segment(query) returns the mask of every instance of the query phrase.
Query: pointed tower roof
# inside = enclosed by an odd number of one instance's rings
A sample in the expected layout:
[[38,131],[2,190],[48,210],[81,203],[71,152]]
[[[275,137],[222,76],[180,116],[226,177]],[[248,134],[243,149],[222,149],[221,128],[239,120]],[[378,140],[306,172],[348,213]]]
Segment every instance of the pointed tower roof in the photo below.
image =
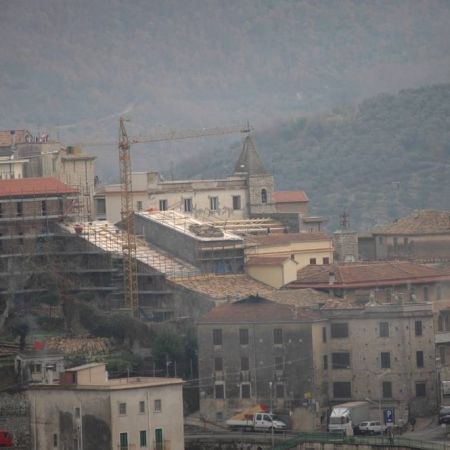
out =
[[245,139],[244,139],[242,151],[236,164],[234,173],[236,174],[247,173],[249,176],[254,175],[266,174],[268,173],[264,167],[259,155],[256,150],[254,143],[250,135],[247,135]]

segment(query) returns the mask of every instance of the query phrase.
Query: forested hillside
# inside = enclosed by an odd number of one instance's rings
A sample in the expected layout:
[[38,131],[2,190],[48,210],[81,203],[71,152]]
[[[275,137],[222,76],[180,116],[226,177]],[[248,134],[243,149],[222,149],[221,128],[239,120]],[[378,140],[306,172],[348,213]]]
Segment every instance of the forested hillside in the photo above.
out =
[[[256,133],[255,138],[261,155],[268,169],[274,171],[277,189],[303,189],[307,191],[313,207],[313,212],[327,216],[330,220],[330,231],[337,226],[339,214],[345,209],[349,212],[354,227],[363,229],[405,214],[416,208],[437,208],[450,209],[450,84],[400,91],[397,95],[381,94],[364,101],[356,108],[337,108],[328,113],[284,122],[263,132]],[[239,148],[235,147],[229,152],[217,151],[180,166],[177,170],[177,175],[199,177],[221,176],[231,173]]]
[[[226,125],[248,120],[258,126],[280,118],[287,118],[352,103],[377,93],[448,81],[450,70],[450,3],[445,0],[351,0],[341,1],[319,0],[131,0],[16,0],[2,2],[0,13],[0,49],[2,57],[0,76],[0,128],[25,127],[44,128],[68,143],[116,136],[118,114],[125,113],[132,119],[130,126],[145,134],[157,126],[180,128]],[[110,150],[93,148],[100,156],[98,171],[109,172]],[[147,162],[145,156],[138,155],[134,162],[139,169]],[[168,166],[169,160],[158,158],[155,164]],[[178,157],[173,150],[171,159]]]

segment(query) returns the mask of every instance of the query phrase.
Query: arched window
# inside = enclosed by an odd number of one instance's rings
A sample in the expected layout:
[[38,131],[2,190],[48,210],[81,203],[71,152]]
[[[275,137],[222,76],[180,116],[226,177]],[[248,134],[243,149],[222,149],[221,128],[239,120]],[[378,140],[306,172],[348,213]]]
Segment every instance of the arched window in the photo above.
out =
[[261,192],[261,202],[265,204],[267,203],[267,193],[266,189],[262,189]]

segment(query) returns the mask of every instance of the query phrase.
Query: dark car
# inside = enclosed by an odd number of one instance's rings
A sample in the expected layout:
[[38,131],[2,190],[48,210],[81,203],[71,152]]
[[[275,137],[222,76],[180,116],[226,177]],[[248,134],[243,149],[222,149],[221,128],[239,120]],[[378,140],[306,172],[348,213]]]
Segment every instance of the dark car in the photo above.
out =
[[439,424],[450,424],[450,406],[443,406],[440,408],[439,415]]

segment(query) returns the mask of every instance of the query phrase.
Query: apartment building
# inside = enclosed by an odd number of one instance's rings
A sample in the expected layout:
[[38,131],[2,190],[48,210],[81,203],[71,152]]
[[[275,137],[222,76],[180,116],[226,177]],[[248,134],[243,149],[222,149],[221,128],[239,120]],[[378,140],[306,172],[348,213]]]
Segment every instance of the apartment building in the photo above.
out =
[[340,299],[321,300],[317,306],[302,307],[282,304],[253,296],[236,302],[220,305],[205,315],[198,325],[200,389],[200,411],[206,418],[219,421],[225,420],[236,412],[257,403],[272,404],[276,412],[292,419],[294,429],[315,429],[325,426],[327,415],[334,404],[350,401],[364,400],[372,404],[371,414],[374,420],[387,408],[394,410],[396,423],[405,423],[410,415],[424,415],[432,413],[437,406],[436,373],[433,316],[431,304],[421,303],[370,304],[366,305],[350,304]]
[[32,448],[63,448],[67,450],[89,449],[106,450],[116,449],[125,450],[137,449],[180,450],[184,449],[182,380],[174,378],[135,378],[109,379],[104,363],[92,363],[66,370],[62,375],[59,384],[41,384],[30,386],[26,393],[30,403]]

